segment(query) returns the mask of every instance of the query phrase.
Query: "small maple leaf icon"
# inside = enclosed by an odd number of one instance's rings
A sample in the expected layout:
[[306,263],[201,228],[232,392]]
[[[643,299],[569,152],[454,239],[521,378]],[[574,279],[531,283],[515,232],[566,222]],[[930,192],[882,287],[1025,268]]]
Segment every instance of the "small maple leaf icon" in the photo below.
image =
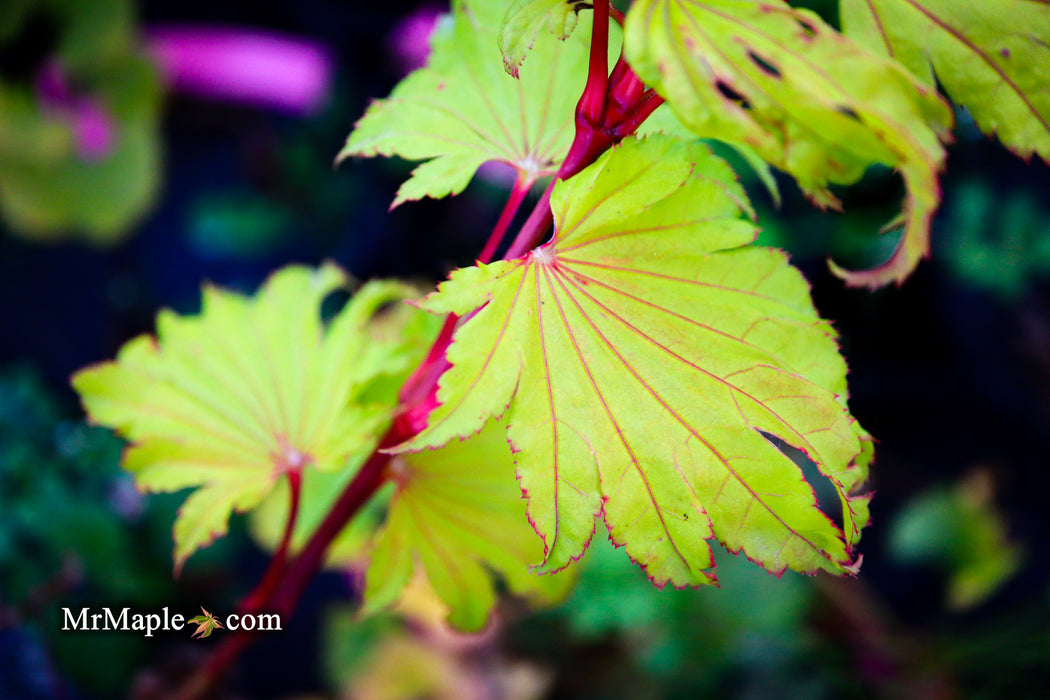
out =
[[192,618],[187,622],[199,625],[191,638],[207,638],[216,629],[223,629],[222,625],[214,616],[201,606],[201,609],[204,614]]

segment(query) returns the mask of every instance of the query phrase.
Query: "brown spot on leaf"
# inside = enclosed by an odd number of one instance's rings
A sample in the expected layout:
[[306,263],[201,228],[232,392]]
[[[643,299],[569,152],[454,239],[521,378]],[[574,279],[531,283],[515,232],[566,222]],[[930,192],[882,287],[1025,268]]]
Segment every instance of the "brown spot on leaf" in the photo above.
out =
[[835,106],[835,110],[839,113],[849,118],[859,122],[861,120],[858,113],[850,107],[843,105]]
[[775,64],[764,58],[755,52],[749,49],[747,52],[748,58],[761,70],[765,73],[775,78],[781,78],[781,73]]
[[817,34],[816,29],[812,23],[807,20],[799,18],[795,18],[803,32],[804,38],[812,38]]
[[716,79],[715,84],[716,89],[727,99],[737,104],[746,110],[752,106],[745,96],[735,90],[732,86],[720,79]]

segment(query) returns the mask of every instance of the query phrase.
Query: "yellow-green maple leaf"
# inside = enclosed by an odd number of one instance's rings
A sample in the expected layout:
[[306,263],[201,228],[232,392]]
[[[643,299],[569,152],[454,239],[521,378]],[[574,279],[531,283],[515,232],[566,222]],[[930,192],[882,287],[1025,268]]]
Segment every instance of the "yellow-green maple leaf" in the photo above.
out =
[[745,145],[775,166],[791,174],[815,201],[826,206],[838,206],[827,185],[855,183],[869,166],[881,163],[899,170],[907,187],[902,238],[892,258],[874,271],[848,272],[835,268],[850,284],[874,286],[904,279],[927,252],[930,223],[940,197],[937,179],[945,154],[938,138],[948,138],[953,116],[934,89],[919,82],[900,65],[870,51],[834,31],[811,12],[790,8],[781,0],[637,0],[626,17],[625,46],[628,59],[639,76],[665,97],[684,124],[701,136]]
[[1010,150],[1027,159],[1034,152],[1050,163],[1050,7],[1045,0],[841,0],[841,13],[844,33],[873,50],[899,61],[927,85],[941,84],[952,99],[966,107],[983,133],[995,133]]
[[421,567],[434,591],[449,608],[448,622],[459,629],[476,631],[484,626],[497,599],[491,570],[503,577],[511,591],[543,602],[561,599],[575,579],[568,573],[541,576],[530,572],[528,567],[542,557],[542,544],[529,524],[524,500],[514,477],[514,463],[502,426],[492,420],[478,435],[434,449],[397,457],[393,474],[395,492],[391,499],[388,519],[376,539],[366,579],[365,609],[372,612],[395,602],[417,567]]
[[174,528],[176,569],[197,549],[225,533],[232,510],[247,511],[260,503],[285,473],[308,468],[336,473],[372,450],[396,407],[396,389],[379,398],[371,390],[383,375],[407,372],[416,353],[405,351],[407,340],[376,340],[367,328],[381,305],[412,295],[412,288],[397,283],[375,282],[364,285],[327,327],[321,322],[320,304],[328,294],[346,284],[345,274],[331,263],[316,270],[292,266],[275,273],[253,298],[211,287],[204,288],[201,314],[185,317],[166,310],[158,314],[156,338],[143,335],[128,342],[113,361],[80,371],[72,380],[92,421],[113,428],[131,443],[123,456],[123,466],[135,474],[137,486],[148,491],[172,491],[198,485],[180,509]]
[[[543,540],[546,567],[558,570],[583,553],[593,533],[596,516],[603,515],[611,536],[658,583],[680,586],[714,581],[709,538],[716,538],[771,570],[850,572],[855,564],[853,548],[867,519],[867,498],[854,493],[864,483],[870,454],[866,435],[845,409],[845,369],[830,327],[819,319],[809,300],[806,282],[780,252],[750,246],[756,229],[740,215],[749,205],[730,168],[701,144],[659,135],[627,140],[578,175],[555,186],[551,198],[556,230],[553,240],[518,259],[459,270],[421,305],[434,313],[475,314],[458,329],[447,355],[453,366],[440,379],[437,407],[426,429],[401,450],[427,449],[474,433],[493,415],[504,415],[531,521]],[[837,489],[844,509],[845,533],[818,509],[813,492],[796,465],[766,438],[770,434],[804,451]]]
[[452,16],[438,26],[431,40],[432,49],[427,65],[402,80],[388,98],[373,103],[352,131],[338,159],[354,156],[397,156],[410,160],[425,160],[401,187],[392,206],[424,197],[438,198],[463,191],[479,166],[490,160],[510,164],[529,180],[555,172],[566,154],[574,136],[574,108],[586,81],[590,28],[583,27],[564,42],[544,31],[537,37],[528,62],[517,79],[505,73],[496,36],[508,7],[502,0],[456,0]]

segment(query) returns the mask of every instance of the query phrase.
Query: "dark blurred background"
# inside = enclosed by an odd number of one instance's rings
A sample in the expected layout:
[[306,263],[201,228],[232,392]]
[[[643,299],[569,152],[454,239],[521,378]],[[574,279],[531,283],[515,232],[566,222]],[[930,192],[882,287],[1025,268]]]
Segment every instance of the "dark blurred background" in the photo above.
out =
[[[332,164],[355,119],[425,55],[427,29],[441,5],[412,2],[359,3],[322,0],[237,2],[0,1],[0,232],[0,699],[148,697],[181,678],[213,647],[178,636],[62,635],[57,609],[91,604],[189,610],[203,602],[231,611],[268,561],[238,520],[227,538],[194,557],[179,581],[171,579],[170,526],[180,495],[141,497],[118,468],[120,441],[85,423],[67,379],[74,370],[112,357],[123,341],[151,329],[159,307],[194,312],[204,280],[251,292],[271,271],[289,262],[337,261],[360,279],[398,275],[430,284],[455,267],[471,264],[503,202],[499,179],[478,178],[462,196],[386,209],[412,165],[383,159]],[[846,214],[828,216],[811,207],[787,178],[779,180],[785,201],[777,210],[757,183],[749,182],[764,229],[760,242],[786,248],[811,281],[820,312],[835,322],[849,364],[853,412],[879,441],[873,473],[873,521],[863,541],[864,567],[857,580],[770,575],[729,555],[721,558],[722,590],[657,592],[625,557],[598,543],[587,557],[576,594],[560,608],[533,613],[509,601],[492,632],[472,640],[447,633],[421,612],[358,621],[353,615],[356,580],[335,572],[320,576],[286,633],[266,639],[244,656],[222,697],[495,698],[1042,698],[1050,694],[1050,576],[1046,540],[1050,465],[1050,169],[1037,159],[1027,164],[980,134],[960,109],[929,260],[899,290],[850,291],[828,273],[824,258],[859,267],[885,257],[894,241],[877,230],[899,207],[901,187],[893,173],[873,169],[860,185],[840,191]],[[142,41],[175,45],[206,25],[230,31],[276,31],[302,48],[325,89],[296,105],[157,76],[142,57]],[[89,162],[112,167],[110,175],[84,178]],[[809,2],[833,21],[835,3]],[[56,74],[56,54],[74,67]],[[113,224],[103,214],[124,211],[124,221]]]

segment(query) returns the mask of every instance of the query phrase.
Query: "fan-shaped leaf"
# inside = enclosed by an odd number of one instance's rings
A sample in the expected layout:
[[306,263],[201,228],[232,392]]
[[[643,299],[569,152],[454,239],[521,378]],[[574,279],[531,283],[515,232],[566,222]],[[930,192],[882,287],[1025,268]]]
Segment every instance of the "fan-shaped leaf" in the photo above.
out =
[[829,183],[853,184],[869,165],[880,163],[899,169],[907,186],[903,237],[892,258],[877,270],[856,273],[839,271],[851,284],[875,286],[904,279],[928,250],[929,224],[940,197],[937,176],[945,154],[937,137],[948,138],[952,113],[932,88],[923,85],[894,62],[874,54],[835,32],[812,13],[787,7],[781,0],[638,0],[628,12],[625,40],[627,55],[637,73],[665,97],[681,120],[699,135],[748,146],[766,160],[794,176],[805,191],[824,207],[838,204],[827,188]]
[[449,609],[449,622],[460,629],[475,630],[483,627],[496,600],[490,568],[504,576],[511,591],[548,601],[562,598],[573,581],[572,575],[538,576],[529,572],[528,567],[542,556],[542,545],[528,524],[524,500],[514,478],[513,460],[502,426],[493,421],[479,434],[463,442],[455,441],[443,447],[399,458],[393,474],[397,489],[391,501],[388,520],[378,536],[366,580],[365,610],[377,610],[394,602],[408,582],[417,564],[422,567],[431,586]]
[[[749,206],[730,169],[700,144],[653,135],[644,141],[629,139],[574,178],[556,185],[551,200],[557,230],[553,240],[519,259],[456,271],[422,306],[430,311],[463,315],[482,307],[458,329],[447,356],[454,366],[443,375],[429,426],[401,450],[424,449],[477,431],[491,415],[504,414],[532,524],[543,539],[546,567],[557,570],[582,554],[592,535],[595,516],[602,512],[612,538],[646,569],[655,583],[681,585],[712,582],[710,548],[704,540],[714,537],[770,569],[848,571],[853,565],[852,548],[867,520],[867,500],[852,493],[864,481],[869,452],[860,453],[864,433],[844,409],[845,371],[830,327],[815,315],[804,280],[779,251],[750,247],[755,228],[739,216]],[[835,486],[843,502],[845,534],[818,509],[814,494],[797,467],[765,435],[802,449]]]
[[503,70],[499,47],[494,40],[507,10],[502,0],[457,0],[451,19],[439,25],[432,39],[432,50],[427,66],[412,73],[399,84],[388,98],[375,102],[356,125],[338,159],[354,156],[394,155],[411,160],[426,160],[401,187],[392,206],[426,196],[437,198],[463,191],[479,166],[488,160],[506,162],[531,179],[555,172],[565,156],[574,134],[574,108],[586,81],[590,27],[583,27],[565,42],[544,31],[536,38],[529,63],[515,80]]
[[157,338],[142,335],[123,346],[117,359],[79,372],[72,381],[93,421],[114,428],[133,444],[125,451],[123,466],[134,473],[140,489],[169,492],[190,486],[201,486],[184,503],[174,527],[177,568],[198,548],[225,533],[230,512],[252,509],[266,496],[284,473],[309,467],[324,471],[342,471],[350,459],[370,451],[388,422],[396,400],[377,398],[371,389],[383,374],[404,372],[416,354],[404,350],[412,342],[376,339],[368,326],[379,306],[412,294],[412,289],[401,284],[377,282],[364,286],[325,329],[318,310],[324,297],[345,283],[345,275],[332,264],[316,270],[292,266],[273,275],[253,299],[213,288],[205,288],[201,315],[183,318],[165,310],[158,317]]
[[1040,0],[841,0],[841,10],[844,33],[876,51],[898,60],[928,85],[935,86],[935,76],[952,99],[966,107],[985,134],[996,133],[1006,146],[1026,159],[1034,152],[1050,162],[1050,5]]

